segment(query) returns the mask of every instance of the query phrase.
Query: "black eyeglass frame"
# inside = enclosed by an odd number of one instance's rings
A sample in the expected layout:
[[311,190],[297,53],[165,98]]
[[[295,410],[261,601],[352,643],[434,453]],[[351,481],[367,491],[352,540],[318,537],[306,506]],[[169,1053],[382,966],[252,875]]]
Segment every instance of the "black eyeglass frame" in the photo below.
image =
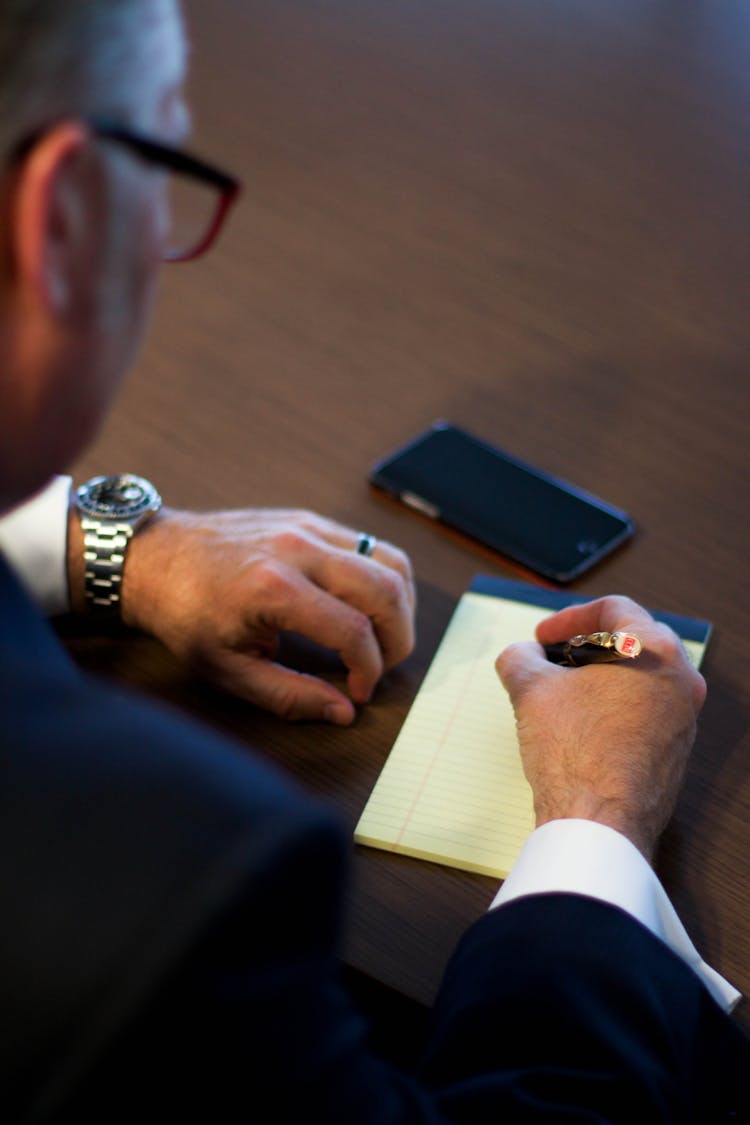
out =
[[[164,255],[164,260],[172,263],[191,261],[203,254],[214,243],[230,209],[241,190],[241,183],[237,178],[188,152],[160,142],[138,131],[104,120],[87,118],[82,122],[94,136],[120,144],[128,148],[146,162],[163,167],[180,175],[186,176],[216,189],[218,193],[217,205],[204,234],[195,244],[186,250],[169,252]],[[51,126],[48,126],[22,141],[13,151],[12,159],[17,160],[25,158]]]

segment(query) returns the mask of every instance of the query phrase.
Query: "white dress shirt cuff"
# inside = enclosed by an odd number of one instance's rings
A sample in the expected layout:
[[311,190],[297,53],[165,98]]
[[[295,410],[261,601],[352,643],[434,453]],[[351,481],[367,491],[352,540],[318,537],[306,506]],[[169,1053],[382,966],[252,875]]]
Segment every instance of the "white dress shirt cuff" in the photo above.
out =
[[595,822],[578,819],[564,819],[549,822],[534,831],[526,842],[514,866],[491,905],[491,909],[523,896],[551,892],[565,892],[586,895],[615,905],[633,916],[664,942],[695,971],[714,998],[725,1011],[731,1010],[741,997],[741,993],[702,960],[687,934],[660,882],[643,856],[627,838],[613,829]]
[[52,615],[69,611],[69,596],[67,578],[67,533],[71,478],[67,476],[56,476],[39,493],[0,519],[0,549],[46,615]]

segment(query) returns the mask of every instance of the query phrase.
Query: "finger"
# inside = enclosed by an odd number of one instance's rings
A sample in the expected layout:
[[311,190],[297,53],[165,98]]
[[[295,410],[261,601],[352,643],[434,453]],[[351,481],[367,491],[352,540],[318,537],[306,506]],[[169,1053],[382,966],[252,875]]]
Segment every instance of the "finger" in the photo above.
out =
[[496,659],[495,667],[502,683],[515,706],[528,688],[542,678],[561,673],[562,669],[549,663],[540,644],[530,641],[526,641],[509,645]]
[[410,587],[399,573],[371,558],[366,558],[347,551],[328,551],[320,553],[311,565],[309,572],[311,579],[336,598],[364,614],[371,620],[381,651],[384,668],[389,669],[404,660],[412,651],[414,644],[414,610]]
[[[387,596],[389,590],[397,589],[399,600],[403,600],[412,623],[416,605],[416,593],[410,561],[404,553],[390,544],[379,541],[372,556],[358,555],[355,549],[360,536],[352,530],[308,512],[279,513],[286,516],[285,523],[275,531],[272,537],[272,557],[306,574],[325,588],[336,594],[336,584],[327,576],[347,567],[359,575],[358,587],[365,590],[379,583]],[[396,645],[394,651],[390,652],[390,641],[406,635],[397,631],[394,637],[385,618],[385,636],[389,649],[389,667],[402,659],[411,651],[411,646]],[[388,573],[400,580],[400,585],[382,581]],[[363,606],[360,598],[351,603]]]
[[355,545],[354,555],[360,564],[370,565],[374,564],[386,567],[401,577],[407,604],[409,611],[413,616],[416,606],[416,591],[411,563],[407,555],[397,547],[385,541],[378,540],[374,549],[369,556],[362,556],[357,554]]
[[570,606],[543,620],[537,628],[536,635],[541,644],[557,643],[579,634],[630,628],[637,632],[641,629],[650,637],[656,625],[653,617],[644,609],[629,598],[622,596],[608,596],[582,605]]
[[346,726],[352,722],[356,714],[352,701],[330,684],[315,677],[291,670],[264,658],[237,653],[227,653],[213,669],[213,678],[224,688],[255,705],[290,721],[315,720]]
[[704,706],[707,696],[707,684],[702,674],[696,670],[693,685],[693,701],[696,718]]
[[392,570],[401,575],[404,582],[407,600],[410,612],[414,614],[416,607],[416,590],[411,562],[406,554],[398,548],[387,542],[379,540],[371,556],[372,560],[388,567]]
[[578,634],[605,630],[611,632],[619,630],[635,633],[643,643],[644,651],[638,662],[639,670],[647,671],[661,664],[689,674],[693,703],[696,715],[702,707],[706,696],[706,686],[702,676],[693,666],[682,642],[672,629],[663,622],[658,622],[642,607],[627,597],[609,596],[580,606],[571,606],[542,621],[535,632],[540,644],[554,644]]
[[662,665],[667,666],[678,672],[682,669],[689,677],[693,706],[696,717],[702,708],[706,698],[707,688],[704,678],[694,666],[680,637],[665,623],[656,623],[654,636],[650,639],[646,657],[653,654]]
[[[309,534],[336,548],[356,555],[359,541],[362,533],[351,528],[313,513],[301,513],[301,526]],[[406,592],[412,613],[416,605],[416,593],[411,562],[404,552],[386,540],[376,538],[376,544],[370,556],[357,556],[361,558],[369,558],[401,575],[406,585]]]
[[263,623],[272,629],[295,632],[320,645],[335,650],[349,671],[348,688],[354,702],[367,702],[383,671],[383,656],[373,625],[367,614],[330,593],[298,571],[277,562],[269,562],[255,571],[254,582],[258,603],[263,606]]

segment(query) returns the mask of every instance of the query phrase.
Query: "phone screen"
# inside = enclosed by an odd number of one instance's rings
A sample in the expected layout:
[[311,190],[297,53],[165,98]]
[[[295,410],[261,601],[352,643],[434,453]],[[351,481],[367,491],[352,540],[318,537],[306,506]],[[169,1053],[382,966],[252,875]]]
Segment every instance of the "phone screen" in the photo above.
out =
[[408,505],[459,530],[530,569],[559,582],[571,581],[632,534],[633,524],[628,515],[568,483],[546,474],[449,423],[439,423],[372,469],[370,482],[396,496]]

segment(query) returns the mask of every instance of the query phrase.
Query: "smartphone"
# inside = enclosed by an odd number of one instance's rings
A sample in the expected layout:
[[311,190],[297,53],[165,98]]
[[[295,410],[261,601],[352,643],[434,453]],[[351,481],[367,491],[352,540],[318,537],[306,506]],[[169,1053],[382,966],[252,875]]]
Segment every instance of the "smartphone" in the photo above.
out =
[[467,535],[530,570],[561,584],[575,579],[631,536],[635,525],[627,514],[569,483],[545,473],[446,421],[440,421],[372,468],[370,482],[412,508]]

